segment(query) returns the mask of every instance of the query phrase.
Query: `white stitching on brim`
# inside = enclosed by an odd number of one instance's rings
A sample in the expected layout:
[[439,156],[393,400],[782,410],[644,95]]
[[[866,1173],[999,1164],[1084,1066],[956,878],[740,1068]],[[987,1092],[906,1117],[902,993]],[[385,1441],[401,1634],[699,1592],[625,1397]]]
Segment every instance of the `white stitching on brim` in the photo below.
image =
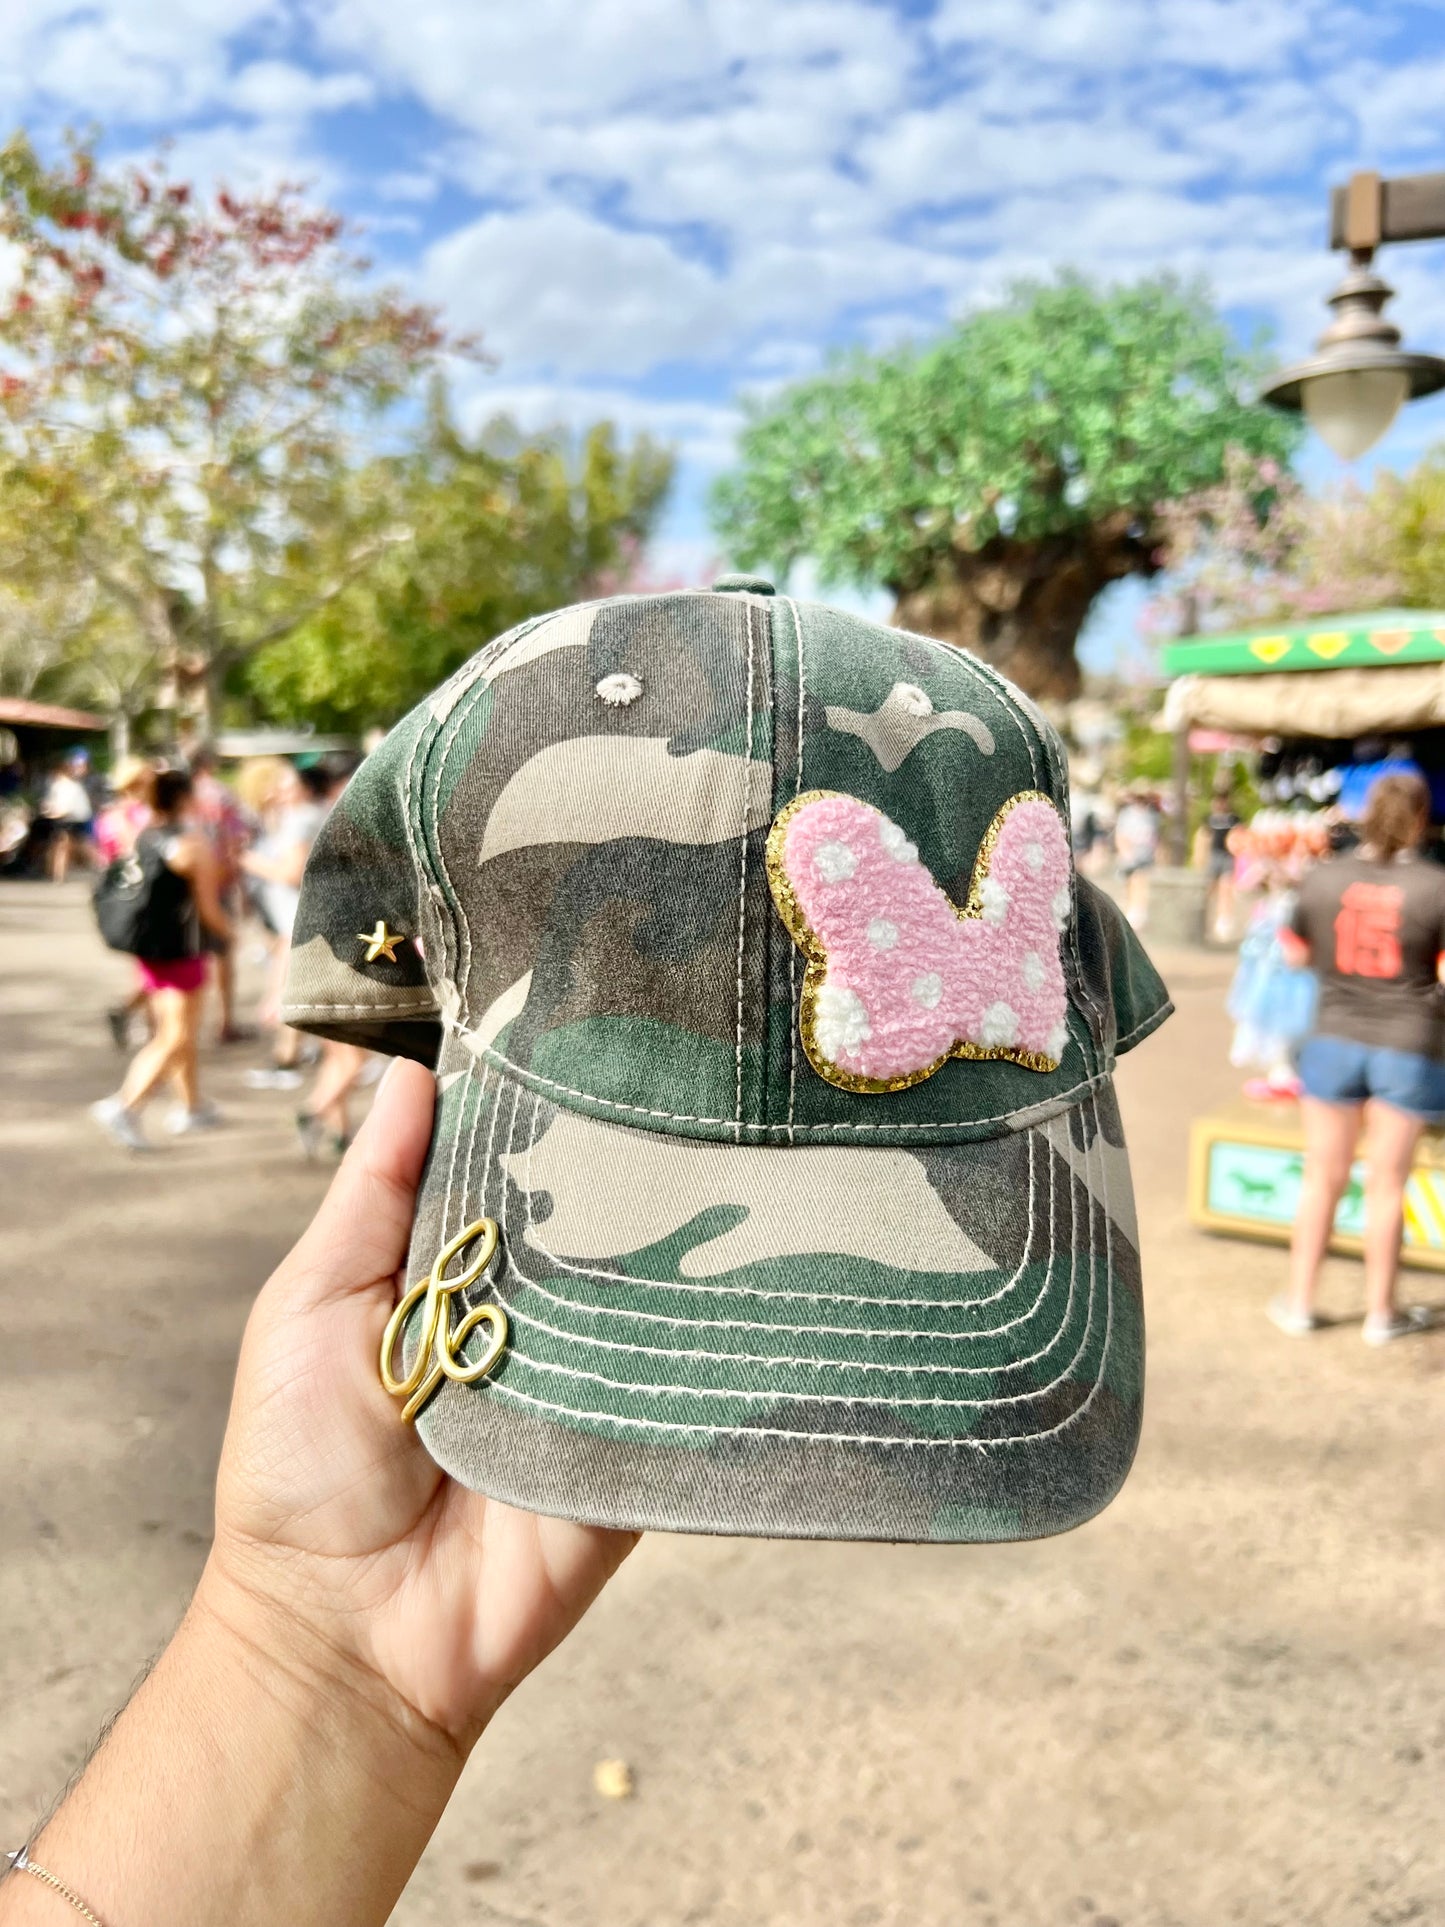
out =
[[[951,1437],[881,1437],[875,1434],[818,1433],[779,1427],[727,1427],[591,1411],[563,1405],[511,1388],[502,1378],[488,1382],[490,1391],[500,1397],[567,1419],[634,1430],[745,1440],[771,1438],[799,1442],[895,1449],[968,1449],[985,1456],[996,1448],[1025,1446],[1059,1435],[1087,1412],[1105,1380],[1112,1336],[1113,1284],[1112,1223],[1108,1205],[1107,1159],[1101,1158],[1102,1203],[1090,1197],[1090,1211],[1101,1209],[1104,1217],[1107,1308],[1103,1343],[1097,1372],[1086,1396],[1063,1420],[1049,1430],[1003,1438]],[[1091,1272],[1090,1315],[1085,1341],[1092,1324],[1094,1266],[1091,1218],[1090,1263]],[[852,1400],[847,1403],[874,1407],[891,1403],[886,1400]],[[571,1374],[604,1381],[599,1374]],[[674,1388],[640,1388],[669,1391]],[[1095,1104],[1095,1128],[1099,1130]]]
[[[528,1183],[527,1226],[523,1242],[557,1267],[560,1272],[617,1287],[643,1286],[652,1289],[696,1294],[720,1301],[740,1297],[813,1303],[862,1304],[883,1308],[924,1309],[971,1313],[1004,1299],[1024,1275],[1033,1247],[1035,1202],[1037,1197],[1036,1130],[1026,1132],[1029,1157],[1029,1227],[1022,1255],[1011,1277],[995,1291],[974,1299],[930,1299],[804,1292],[775,1288],[650,1279],[574,1264],[554,1253],[537,1235],[531,1205],[533,1189]],[[862,1337],[877,1333],[880,1328],[800,1327],[736,1319],[684,1318],[605,1305],[580,1305],[546,1292],[536,1279],[532,1286],[551,1300],[580,1315],[627,1317],[683,1327],[728,1328],[765,1331],[810,1330]],[[1048,1288],[1047,1279],[1029,1310],[999,1327],[978,1328],[967,1332],[912,1332],[889,1328],[888,1336],[955,1342],[991,1338],[1032,1316]],[[1054,1193],[1051,1179],[1049,1248],[1052,1252],[1054,1233]],[[537,1140],[535,1107],[534,1133],[527,1151],[527,1171],[530,1179],[531,1153]]]
[[[682,1318],[626,1308],[577,1304],[546,1289],[542,1281],[526,1276],[514,1262],[510,1268],[546,1301],[571,1314],[636,1319],[696,1331],[736,1329],[769,1333],[773,1337],[832,1335],[871,1338],[882,1343],[893,1340],[978,1344],[993,1339],[1033,1318],[1055,1282],[1054,1217],[1055,1186],[1050,1173],[1050,1241],[1043,1282],[1029,1310],[1001,1325],[964,1332],[910,1331],[892,1327],[839,1328],[818,1324],[794,1325],[730,1319]],[[827,1370],[886,1371],[901,1374],[998,1375],[1035,1362],[1052,1350],[1072,1315],[1075,1281],[1071,1274],[1068,1302],[1058,1328],[1049,1343],[1034,1353],[992,1365],[906,1364],[891,1365],[869,1360],[815,1358],[793,1353],[783,1356],[639,1345],[561,1331],[528,1314],[516,1313],[519,1322],[570,1343],[663,1358],[707,1359],[717,1362]],[[669,1280],[619,1279],[615,1282],[666,1290],[672,1288]],[[1071,1241],[1077,1231],[1077,1208],[1071,1188]],[[965,1311],[971,1308],[965,1300],[942,1308]],[[732,1288],[716,1288],[719,1297]]]
[[[1074,1356],[1052,1381],[1023,1393],[980,1399],[905,1396],[872,1398],[836,1393],[796,1391],[771,1387],[718,1388],[679,1384],[656,1386],[622,1384],[601,1373],[589,1373],[516,1353],[520,1363],[533,1370],[586,1377],[628,1393],[641,1392],[662,1396],[788,1400],[805,1403],[982,1409],[1033,1402],[1046,1397],[1067,1380],[1087,1349],[1093,1324],[1094,1281],[1092,1243],[1094,1196],[1086,1181],[1080,1180],[1089,1202],[1090,1259],[1089,1316]],[[1068,1300],[1053,1339],[1036,1353],[988,1366],[887,1365],[876,1362],[819,1360],[799,1355],[771,1356],[711,1352],[685,1347],[663,1348],[588,1337],[560,1330],[517,1309],[509,1300],[507,1309],[517,1322],[588,1353],[600,1349],[645,1357],[787,1367],[890,1371],[906,1376],[915,1372],[999,1376],[1045,1357],[1066,1329],[1073,1312],[1080,1267],[1074,1263],[1070,1268]],[[513,1254],[516,1246],[509,1217],[502,1226],[504,1267],[524,1285],[561,1304],[540,1282],[522,1271]],[[1071,1225],[1069,1253],[1077,1255],[1077,1189],[1070,1176]],[[778,1337],[791,1330],[806,1338],[807,1328],[774,1327]],[[1050,1254],[1049,1273],[1038,1302],[1052,1281],[1054,1257]],[[508,1139],[510,1154],[515,1125],[516,1104]],[[883,1341],[892,1334],[881,1332],[876,1335]]]
[[1174,1012],[1175,1007],[1171,998],[1162,1007],[1144,1019],[1123,1036],[1116,1039],[1115,1049],[1120,1049],[1157,1027]]
[[[873,1123],[840,1121],[811,1124],[798,1124],[746,1122],[742,1128],[746,1131],[770,1131],[929,1132],[1002,1122],[1036,1111],[1046,1104],[1065,1109],[1065,1100],[1082,1091],[1089,1092],[1110,1078],[1112,1069],[1102,1069],[1063,1092],[1042,1096],[1035,1105],[1017,1105],[1006,1112],[987,1116],[912,1122]],[[529,1089],[543,1088],[612,1110],[678,1122],[724,1125],[733,1129],[735,1119],[678,1113],[601,1097],[563,1084],[513,1062],[490,1046],[483,1054],[486,1060],[510,1072]]]
[[[1106,1315],[1099,1364],[1085,1398],[1056,1425],[1046,1430],[1003,1438],[854,1435],[837,1432],[816,1433],[783,1427],[721,1426],[594,1411],[560,1404],[520,1390],[501,1378],[488,1381],[487,1390],[509,1401],[561,1418],[605,1427],[739,1440],[773,1438],[797,1442],[896,1449],[969,1449],[985,1456],[996,1448],[1025,1446],[1059,1435],[1087,1413],[1106,1378],[1112,1341],[1114,1271],[1107,1160],[1096,1100],[1092,1104],[1095,1137],[1099,1153],[1101,1199],[1085,1184],[1090,1276],[1089,1309],[1083,1337],[1070,1369],[1087,1350],[1094,1323],[1098,1258],[1094,1246],[1094,1211],[1103,1214]],[[988,1409],[995,1405],[1027,1402],[1051,1390],[1068,1375],[1063,1373],[1049,1388],[992,1401],[840,1398],[836,1395],[795,1394],[803,1403],[840,1403],[856,1407],[922,1406]],[[602,1375],[536,1361],[515,1353],[521,1367],[612,1386],[618,1390],[658,1396],[746,1397],[749,1393],[674,1386],[625,1386]],[[524,1286],[531,1283],[512,1260],[509,1235],[502,1242],[507,1267]],[[514,1137],[520,1090],[515,1095],[508,1137]],[[751,1394],[775,1401],[789,1395],[772,1390]],[[474,1119],[468,1162],[470,1167],[478,1120]],[[501,1092],[500,1085],[494,1100],[493,1131]],[[487,1166],[491,1166],[492,1137],[489,1132]],[[1076,1195],[1071,1188],[1071,1208],[1076,1216]],[[486,1176],[483,1172],[481,1199],[485,1200]],[[573,1338],[571,1342],[585,1347],[588,1341]],[[519,1322],[531,1322],[524,1313]]]
[[364,1014],[382,1017],[406,1013],[410,1014],[421,1013],[440,1015],[435,999],[428,998],[424,1000],[400,1000],[389,1003],[351,1004],[343,1003],[288,1003],[282,1007],[281,1018],[284,1025],[294,1015],[325,1013],[348,1014]]

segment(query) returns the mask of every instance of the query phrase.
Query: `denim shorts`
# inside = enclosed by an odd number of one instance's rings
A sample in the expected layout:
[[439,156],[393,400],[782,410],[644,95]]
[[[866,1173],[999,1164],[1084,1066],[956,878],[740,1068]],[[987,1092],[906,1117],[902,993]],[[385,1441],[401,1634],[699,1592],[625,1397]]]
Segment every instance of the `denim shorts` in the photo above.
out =
[[1445,1120],[1445,1064],[1425,1055],[1367,1045],[1330,1035],[1313,1035],[1306,1040],[1299,1055],[1299,1073],[1306,1097],[1338,1105],[1358,1105],[1372,1098],[1403,1112],[1430,1122]]

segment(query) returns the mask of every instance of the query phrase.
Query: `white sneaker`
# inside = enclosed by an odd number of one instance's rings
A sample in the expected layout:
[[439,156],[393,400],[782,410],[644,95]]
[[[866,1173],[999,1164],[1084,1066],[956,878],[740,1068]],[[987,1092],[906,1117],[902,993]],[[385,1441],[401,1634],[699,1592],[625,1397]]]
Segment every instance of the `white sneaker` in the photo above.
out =
[[1436,1322],[1435,1313],[1432,1307],[1417,1305],[1385,1315],[1371,1314],[1365,1318],[1362,1328],[1362,1341],[1373,1347],[1381,1347],[1397,1339],[1418,1334],[1430,1329]]
[[1283,1294],[1270,1300],[1266,1308],[1266,1315],[1278,1330],[1288,1335],[1295,1336],[1305,1335],[1319,1329],[1321,1321],[1313,1312],[1302,1312]]
[[91,1116],[113,1141],[129,1151],[144,1152],[152,1148],[141,1129],[138,1118],[128,1109],[118,1095],[97,1101],[89,1107]]
[[207,1101],[191,1111],[179,1105],[171,1110],[166,1119],[166,1128],[171,1135],[180,1136],[217,1127],[223,1122],[222,1114],[214,1103]]
[[271,1066],[246,1070],[243,1080],[249,1089],[292,1091],[300,1088],[306,1079],[300,1070],[288,1067]]

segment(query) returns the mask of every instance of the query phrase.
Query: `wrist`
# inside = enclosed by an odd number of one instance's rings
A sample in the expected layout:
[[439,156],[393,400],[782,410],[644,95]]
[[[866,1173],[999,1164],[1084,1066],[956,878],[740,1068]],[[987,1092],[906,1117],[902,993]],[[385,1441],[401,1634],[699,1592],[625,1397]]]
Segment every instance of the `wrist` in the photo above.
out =
[[439,1815],[479,1734],[458,1738],[420,1713],[334,1629],[219,1568],[214,1555],[204,1571],[177,1638],[193,1644],[207,1666],[218,1666],[230,1679],[274,1705],[277,1717],[308,1733],[326,1732],[328,1752],[355,1762],[356,1770],[386,1786],[413,1789],[423,1808],[435,1801]]
[[407,1709],[379,1679],[308,1625],[209,1568],[175,1637],[34,1847],[34,1856],[86,1899],[104,1921],[186,1921],[201,1927],[382,1927],[441,1816],[466,1751]]

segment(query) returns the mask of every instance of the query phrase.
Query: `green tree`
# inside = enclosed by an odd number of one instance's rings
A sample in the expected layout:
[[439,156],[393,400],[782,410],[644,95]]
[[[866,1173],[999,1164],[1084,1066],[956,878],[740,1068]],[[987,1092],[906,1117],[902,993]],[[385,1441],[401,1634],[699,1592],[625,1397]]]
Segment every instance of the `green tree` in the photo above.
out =
[[389,723],[494,636],[532,615],[625,586],[665,500],[673,472],[673,456],[643,436],[624,448],[609,423],[595,425],[576,440],[561,433],[528,437],[500,418],[471,440],[457,430],[439,392],[434,395],[425,439],[414,455],[386,465],[410,539],[286,636],[261,650],[248,664],[246,682],[264,711],[280,720],[309,719],[334,728]]
[[434,313],[362,279],[341,217],[306,204],[295,191],[240,197],[223,190],[205,204],[157,165],[106,174],[83,143],[50,164],[19,134],[0,151],[0,235],[19,267],[8,301],[0,309],[0,549],[19,531],[37,533],[43,568],[93,590],[99,615],[130,628],[130,657],[148,653],[159,667],[158,701],[204,728],[220,687],[235,665],[325,607],[407,535],[383,467],[356,474],[357,449],[446,349],[471,352],[470,343],[448,343]]
[[1384,539],[1387,564],[1399,583],[1399,600],[1404,606],[1445,610],[1445,447],[1435,447],[1403,478],[1387,473],[1378,476],[1370,494],[1374,528]]
[[874,356],[860,353],[752,408],[741,438],[741,466],[717,485],[714,511],[720,536],[738,563],[783,569],[808,556],[826,581],[885,587],[895,597],[895,621],[974,650],[1036,695],[1070,698],[1080,686],[1075,641],[1094,599],[1113,581],[1158,570],[1159,506],[1217,481],[1231,447],[1284,461],[1294,446],[1298,425],[1249,399],[1259,370],[1256,357],[1237,346],[1201,287],[1163,276],[1104,291],[1074,275],[1018,285],[1007,304],[971,315],[933,343]]

